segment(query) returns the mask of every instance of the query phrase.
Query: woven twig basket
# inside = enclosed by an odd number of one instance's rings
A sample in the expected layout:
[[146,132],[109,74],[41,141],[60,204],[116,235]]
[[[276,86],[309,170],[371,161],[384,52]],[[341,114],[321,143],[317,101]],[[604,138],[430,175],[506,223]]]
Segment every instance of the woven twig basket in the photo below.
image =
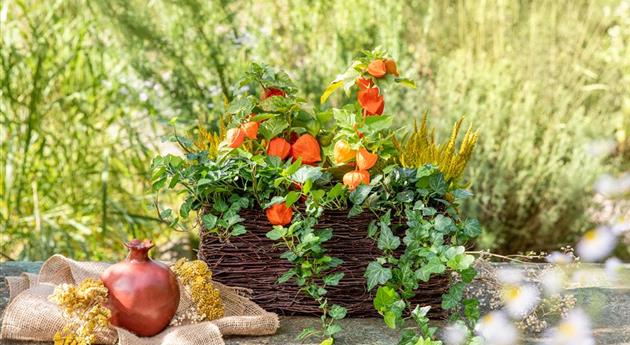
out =
[[[291,268],[292,264],[279,256],[287,249],[266,237],[266,233],[272,228],[262,210],[243,210],[240,215],[245,219],[242,223],[247,229],[246,234],[225,241],[208,232],[201,226],[198,257],[209,265],[213,273],[213,279],[227,285],[247,288],[253,291],[252,300],[268,311],[272,311],[284,315],[320,315],[318,304],[304,293],[299,292],[296,284],[292,281],[282,284],[275,284],[277,278]],[[380,251],[367,235],[368,224],[375,218],[368,211],[349,219],[347,210],[326,210],[319,220],[318,228],[333,228],[333,237],[323,245],[330,255],[341,259],[345,262],[336,270],[346,273],[337,287],[327,287],[329,303],[335,303],[346,307],[350,317],[368,317],[379,316],[373,306],[373,295],[376,289],[368,293],[364,273],[368,264],[380,255]],[[441,320],[447,316],[445,311],[440,308],[442,294],[448,290],[448,276],[434,276],[426,283],[422,283],[412,303],[432,307],[428,317]]]

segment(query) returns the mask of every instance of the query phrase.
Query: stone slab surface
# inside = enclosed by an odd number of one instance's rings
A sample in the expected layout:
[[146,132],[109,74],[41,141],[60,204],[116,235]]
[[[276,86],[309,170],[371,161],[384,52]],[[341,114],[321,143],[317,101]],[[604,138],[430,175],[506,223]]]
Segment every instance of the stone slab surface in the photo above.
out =
[[[593,319],[594,333],[597,339],[597,344],[615,345],[630,344],[630,280],[625,280],[626,274],[630,274],[630,269],[623,271],[624,277],[621,284],[611,285],[601,278],[602,271],[601,267],[591,266],[587,275],[590,279],[586,282],[568,287],[578,300],[578,304],[589,312]],[[381,319],[374,318],[366,319],[347,319],[342,321],[344,335],[339,339],[338,344],[359,345],[395,345],[398,339],[397,332],[386,328]],[[225,337],[225,345],[316,345],[320,343],[316,339],[308,340],[302,343],[294,340],[303,328],[317,325],[320,319],[315,317],[281,317],[281,325],[276,335],[260,337]],[[18,275],[22,272],[37,273],[42,262],[9,262],[0,264],[0,315],[8,302],[8,291],[4,277]],[[49,343],[7,340],[0,339],[0,345],[32,345],[53,344]],[[523,343],[530,344],[541,344],[545,340],[537,338],[528,338]]]

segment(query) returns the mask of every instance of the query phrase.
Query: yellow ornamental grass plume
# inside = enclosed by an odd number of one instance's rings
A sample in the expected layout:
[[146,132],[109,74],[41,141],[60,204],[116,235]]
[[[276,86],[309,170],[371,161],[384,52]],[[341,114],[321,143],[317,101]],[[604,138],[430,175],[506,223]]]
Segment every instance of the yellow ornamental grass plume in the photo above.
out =
[[219,145],[222,139],[222,135],[213,132],[209,133],[201,124],[198,128],[199,133],[195,141],[194,140],[194,145],[200,150],[207,150],[209,158],[213,159],[217,157]]
[[464,136],[458,151],[457,146],[457,141],[463,120],[463,117],[454,124],[448,142],[440,144],[436,142],[434,128],[429,132],[427,124],[427,113],[424,114],[420,127],[415,122],[413,131],[403,143],[397,145],[400,151],[400,162],[403,167],[418,167],[428,164],[436,165],[444,175],[445,179],[450,182],[455,181],[460,179],[473,151],[478,139],[478,133],[469,127]]

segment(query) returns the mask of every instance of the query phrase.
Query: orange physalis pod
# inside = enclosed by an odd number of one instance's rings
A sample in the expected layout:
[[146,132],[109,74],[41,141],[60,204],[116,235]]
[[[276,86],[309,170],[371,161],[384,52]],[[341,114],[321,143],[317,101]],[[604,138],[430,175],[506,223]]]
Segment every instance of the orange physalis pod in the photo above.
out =
[[286,203],[282,202],[283,203],[278,203],[271,206],[265,210],[268,221],[273,225],[281,225],[283,226],[291,223],[293,213],[292,209],[286,206]]
[[251,139],[255,139],[257,136],[258,131],[259,127],[259,123],[255,121],[251,121],[241,125],[241,129],[243,130],[245,136]]
[[363,148],[362,148],[357,152],[356,156],[356,160],[357,168],[361,170],[367,170],[373,167],[377,161],[378,159],[378,155],[373,153],[370,153],[367,149]]
[[385,62],[386,68],[386,72],[395,76],[399,76],[399,72],[397,70],[397,66],[395,61],[391,59],[386,59]]
[[270,97],[277,96],[283,97],[287,95],[286,94],[283,90],[276,88],[268,88],[263,90],[263,94],[261,96],[261,100],[264,100]]
[[348,188],[351,191],[355,190],[360,184],[370,184],[370,175],[368,171],[362,170],[355,170],[346,173],[343,177],[343,182]]
[[379,95],[379,89],[375,87],[364,90],[360,90],[357,94],[357,98],[361,106],[368,115],[382,115],[384,108],[384,100],[383,96]]
[[377,78],[383,77],[387,72],[387,68],[385,63],[386,62],[380,59],[376,59],[369,63],[369,64],[367,68],[367,72],[371,75]]
[[237,148],[243,143],[244,139],[244,133],[241,128],[233,128],[227,131],[225,141],[230,148]]
[[291,146],[285,139],[277,137],[271,140],[268,146],[267,153],[270,156],[277,156],[282,160],[286,159],[290,152]]
[[308,134],[304,134],[297,139],[291,148],[291,154],[296,161],[299,157],[302,163],[307,164],[312,164],[321,161],[321,157],[320,146],[316,139],[312,135]]
[[335,143],[333,150],[333,159],[336,164],[341,164],[346,162],[350,160],[355,157],[356,153],[347,142],[343,140],[340,140]]

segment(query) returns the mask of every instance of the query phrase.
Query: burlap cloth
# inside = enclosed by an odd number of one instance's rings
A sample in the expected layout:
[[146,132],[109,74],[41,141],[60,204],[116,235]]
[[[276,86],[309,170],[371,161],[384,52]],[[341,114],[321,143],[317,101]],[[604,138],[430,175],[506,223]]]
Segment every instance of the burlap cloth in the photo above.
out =
[[[0,338],[9,339],[43,341],[52,341],[54,334],[63,328],[67,321],[62,315],[60,309],[53,303],[48,300],[48,296],[53,292],[56,285],[64,283],[76,284],[87,278],[98,278],[100,273],[107,268],[109,264],[94,262],[78,262],[59,255],[54,255],[44,263],[38,275],[25,273],[17,277],[6,277],[10,295],[10,301],[5,311],[0,332]],[[158,335],[151,337],[139,337],[121,328],[113,328],[108,331],[97,334],[97,343],[128,345],[195,345],[199,344],[216,345],[224,344],[222,335],[267,335],[274,334],[279,326],[277,314],[267,312],[246,297],[248,293],[241,289],[233,288],[214,282],[214,286],[220,291],[225,310],[225,316],[220,319],[193,324],[186,324],[178,326],[170,326]],[[193,303],[190,297],[180,285],[181,296],[177,316],[182,313]]]

